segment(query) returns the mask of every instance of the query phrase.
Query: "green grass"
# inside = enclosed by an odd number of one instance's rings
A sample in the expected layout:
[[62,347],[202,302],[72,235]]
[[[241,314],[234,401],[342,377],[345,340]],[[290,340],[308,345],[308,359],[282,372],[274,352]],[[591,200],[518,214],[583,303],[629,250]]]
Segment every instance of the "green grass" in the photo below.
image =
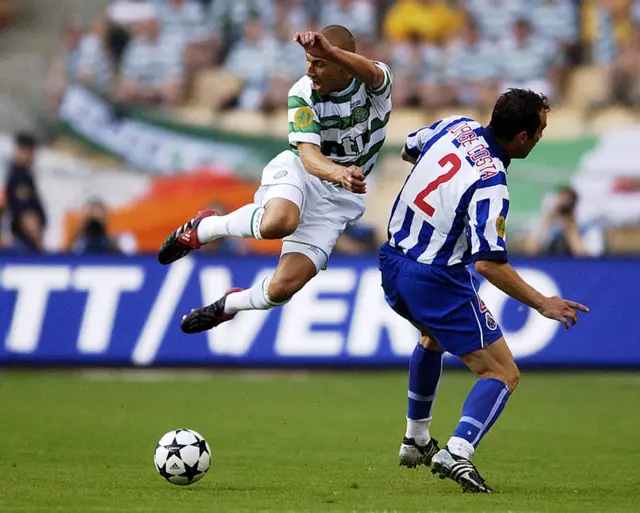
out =
[[[640,377],[633,374],[523,374],[522,384],[474,459],[486,479],[498,491],[494,496],[463,495],[454,481],[436,479],[424,468],[416,471],[397,467],[397,451],[404,428],[406,377],[404,373],[357,373],[273,375],[234,373],[167,376],[162,380],[98,379],[92,373],[0,372],[0,512],[110,512],[343,511],[356,511],[583,512],[640,511],[640,434]],[[189,487],[176,487],[159,478],[151,460],[155,443],[164,432],[180,427],[194,428],[206,437],[212,446],[212,468],[202,481]],[[445,373],[435,408],[434,436],[445,443],[458,418],[461,404],[474,379],[466,373]]]

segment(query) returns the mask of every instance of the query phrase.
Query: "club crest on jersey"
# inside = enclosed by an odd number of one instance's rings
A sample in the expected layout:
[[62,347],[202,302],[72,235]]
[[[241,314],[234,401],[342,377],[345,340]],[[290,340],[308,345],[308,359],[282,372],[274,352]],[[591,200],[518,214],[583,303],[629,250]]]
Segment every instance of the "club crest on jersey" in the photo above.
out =
[[497,322],[490,312],[485,313],[485,319],[487,327],[489,330],[493,331],[497,329]]
[[352,112],[352,118],[356,123],[360,123],[368,119],[369,117],[369,112],[367,108],[365,107],[356,107]]
[[496,230],[499,237],[504,239],[506,231],[506,220],[504,216],[499,216],[496,221]]
[[299,108],[295,113],[294,118],[294,123],[297,127],[301,128],[305,128],[312,124],[314,116],[313,117],[313,112],[310,107],[304,106]]

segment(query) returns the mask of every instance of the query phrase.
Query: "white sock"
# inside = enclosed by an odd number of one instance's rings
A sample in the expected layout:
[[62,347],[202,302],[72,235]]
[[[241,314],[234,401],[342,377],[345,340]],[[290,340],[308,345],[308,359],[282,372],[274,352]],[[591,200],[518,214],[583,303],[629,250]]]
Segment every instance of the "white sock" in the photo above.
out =
[[431,437],[430,436],[429,429],[431,421],[431,418],[415,420],[407,418],[407,425],[405,437],[409,438],[413,438],[419,445],[426,445],[429,441]]
[[281,306],[287,302],[277,303],[270,300],[268,296],[268,287],[272,277],[268,277],[261,282],[248,289],[242,291],[229,294],[226,298],[224,312],[232,315],[240,311],[247,310],[267,310],[277,306]]
[[203,219],[199,224],[197,230],[198,239],[202,244],[224,236],[232,236],[244,238],[249,238],[262,239],[260,232],[260,225],[264,212],[264,208],[256,204],[249,204],[225,216],[211,216]]
[[453,437],[448,441],[447,446],[450,452],[455,455],[462,457],[470,461],[474,453],[475,449],[472,444],[468,441],[462,438],[457,437]]

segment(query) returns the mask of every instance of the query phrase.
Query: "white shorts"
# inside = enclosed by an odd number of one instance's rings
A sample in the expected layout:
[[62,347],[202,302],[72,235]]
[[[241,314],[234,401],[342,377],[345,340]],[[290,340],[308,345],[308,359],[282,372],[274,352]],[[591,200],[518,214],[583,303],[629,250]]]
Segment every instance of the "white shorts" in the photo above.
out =
[[291,195],[283,196],[297,204],[301,212],[298,227],[294,233],[283,240],[282,254],[295,252],[307,255],[315,263],[318,270],[326,268],[327,262],[338,238],[347,227],[357,221],[364,213],[364,197],[323,181],[307,172],[303,166],[300,158],[291,151],[284,151],[275,157],[263,170],[261,185],[255,195],[255,202],[264,206],[268,200],[275,196],[268,193],[270,187],[277,185],[288,185],[298,190],[300,194],[295,191]]

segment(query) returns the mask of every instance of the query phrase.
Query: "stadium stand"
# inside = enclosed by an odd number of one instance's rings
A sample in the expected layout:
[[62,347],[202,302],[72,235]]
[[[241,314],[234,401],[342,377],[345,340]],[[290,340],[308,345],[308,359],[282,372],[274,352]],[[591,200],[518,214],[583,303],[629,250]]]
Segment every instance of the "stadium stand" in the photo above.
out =
[[[292,32],[339,21],[351,25],[365,54],[392,64],[395,73],[394,108],[388,131],[387,148],[402,144],[407,133],[436,119],[460,112],[485,122],[492,101],[502,88],[513,85],[545,89],[553,96],[553,116],[545,135],[546,140],[569,140],[603,136],[617,129],[634,126],[639,120],[636,72],[640,53],[640,1],[624,0],[608,3],[566,0],[524,2],[512,0],[422,1],[335,0],[329,3],[309,0],[209,0],[121,0],[92,2],[91,10],[76,0],[63,0],[60,10],[39,12],[33,0],[17,3],[4,0],[0,2],[0,16],[3,63],[14,72],[0,76],[0,87],[11,92],[11,98],[0,96],[0,112],[9,112],[0,123],[7,133],[27,126],[55,139],[56,149],[96,161],[104,158],[44,127],[54,127],[61,100],[70,85],[84,84],[121,104],[122,108],[148,109],[154,116],[186,126],[285,140],[287,132],[286,89],[304,70],[304,55],[290,40]],[[383,197],[386,189],[396,189],[401,181],[393,172],[401,165],[397,159],[384,159],[369,195]],[[529,176],[519,184],[530,208],[555,184],[554,178],[537,178],[534,187]],[[23,84],[44,81],[44,65],[51,62],[46,97]],[[7,31],[9,14],[31,20]],[[367,214],[382,231],[384,215],[373,212]],[[17,64],[31,60],[29,79]],[[571,179],[570,168],[563,168],[562,179]],[[46,124],[40,123],[42,112],[50,117]],[[58,40],[63,46],[51,45],[50,40]]]

